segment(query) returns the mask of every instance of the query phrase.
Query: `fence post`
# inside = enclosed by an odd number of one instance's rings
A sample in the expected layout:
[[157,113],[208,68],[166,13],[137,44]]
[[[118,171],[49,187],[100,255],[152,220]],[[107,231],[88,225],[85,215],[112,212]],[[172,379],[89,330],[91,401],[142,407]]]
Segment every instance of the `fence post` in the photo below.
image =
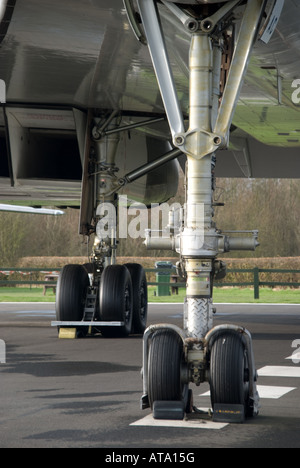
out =
[[259,299],[259,269],[260,268],[256,267],[253,269],[254,281],[254,299]]

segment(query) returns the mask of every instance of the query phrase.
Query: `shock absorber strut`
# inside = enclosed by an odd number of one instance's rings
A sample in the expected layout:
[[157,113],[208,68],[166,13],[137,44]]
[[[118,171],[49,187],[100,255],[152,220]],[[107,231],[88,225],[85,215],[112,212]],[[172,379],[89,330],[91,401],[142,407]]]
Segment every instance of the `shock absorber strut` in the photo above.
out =
[[187,183],[185,227],[181,239],[181,253],[186,265],[187,281],[187,293],[185,311],[185,322],[188,336],[196,338],[203,338],[212,326],[211,286],[212,260],[217,254],[217,234],[212,225],[213,210],[212,205],[212,153],[200,158],[201,149],[211,138],[211,108],[213,68],[213,51],[211,39],[206,33],[193,34],[190,52],[190,127],[185,137],[185,146],[187,153]]

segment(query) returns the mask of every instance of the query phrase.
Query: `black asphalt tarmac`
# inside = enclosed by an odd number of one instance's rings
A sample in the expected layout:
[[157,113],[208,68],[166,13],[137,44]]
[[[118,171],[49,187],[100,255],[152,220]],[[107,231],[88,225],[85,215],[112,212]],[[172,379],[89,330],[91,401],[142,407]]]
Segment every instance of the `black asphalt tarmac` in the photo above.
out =
[[[7,362],[0,364],[0,386],[1,396],[0,419],[0,448],[102,448],[116,457],[123,450],[150,448],[155,451],[188,449],[192,453],[195,448],[248,448],[256,447],[285,448],[300,447],[300,352],[300,306],[286,305],[218,305],[214,324],[231,323],[245,326],[253,336],[256,365],[259,372],[259,389],[262,397],[260,416],[241,425],[214,425],[206,415],[202,421],[179,422],[175,427],[167,423],[163,426],[152,419],[149,410],[140,411],[140,398],[142,394],[142,381],[140,373],[142,362],[142,336],[135,336],[125,339],[106,339],[99,337],[71,340],[59,340],[56,329],[49,325],[55,318],[53,304],[1,304],[0,311],[0,357]],[[169,322],[182,326],[182,305],[167,305],[152,304],[149,313],[149,323]],[[195,405],[200,408],[210,408],[207,384],[193,388]],[[133,458],[125,460],[134,465],[140,463]],[[115,461],[125,462],[123,458]]]

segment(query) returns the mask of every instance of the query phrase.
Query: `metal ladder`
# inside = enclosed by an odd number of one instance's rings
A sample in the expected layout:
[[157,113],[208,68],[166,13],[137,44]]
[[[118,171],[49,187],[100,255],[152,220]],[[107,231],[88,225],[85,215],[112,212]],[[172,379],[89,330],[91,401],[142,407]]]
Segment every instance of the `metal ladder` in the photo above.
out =
[[99,287],[91,286],[88,289],[88,293],[87,293],[84,311],[83,317],[83,321],[86,322],[92,322],[96,320],[97,308],[99,292]]

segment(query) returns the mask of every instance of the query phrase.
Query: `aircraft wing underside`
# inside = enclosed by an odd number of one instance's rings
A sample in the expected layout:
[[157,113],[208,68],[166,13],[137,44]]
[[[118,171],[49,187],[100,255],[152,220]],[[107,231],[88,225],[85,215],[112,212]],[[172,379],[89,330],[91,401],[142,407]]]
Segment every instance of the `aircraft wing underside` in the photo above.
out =
[[[8,5],[1,29],[0,78],[6,84],[6,95],[0,113],[0,200],[32,205],[78,205],[80,200],[85,134],[89,109],[97,109],[100,118],[113,110],[119,110],[124,125],[166,116],[147,47],[138,42],[132,32],[123,3],[119,0],[11,0]],[[294,2],[287,0],[277,28],[269,45],[258,43],[255,48],[233,122],[229,149],[218,153],[217,177],[300,177],[300,65],[299,28],[300,12]],[[123,134],[118,156],[119,176],[156,157],[149,150],[150,142],[156,142],[158,156],[164,152],[170,138],[168,124],[164,121]],[[188,65],[189,42],[185,30],[161,4],[160,9],[179,99],[183,115],[187,119],[189,98],[188,87],[189,76]],[[156,177],[147,176],[133,186],[130,196],[150,202],[155,194],[161,193],[158,202],[167,199],[176,192],[179,165],[173,161],[169,163],[170,171],[156,169]]]

